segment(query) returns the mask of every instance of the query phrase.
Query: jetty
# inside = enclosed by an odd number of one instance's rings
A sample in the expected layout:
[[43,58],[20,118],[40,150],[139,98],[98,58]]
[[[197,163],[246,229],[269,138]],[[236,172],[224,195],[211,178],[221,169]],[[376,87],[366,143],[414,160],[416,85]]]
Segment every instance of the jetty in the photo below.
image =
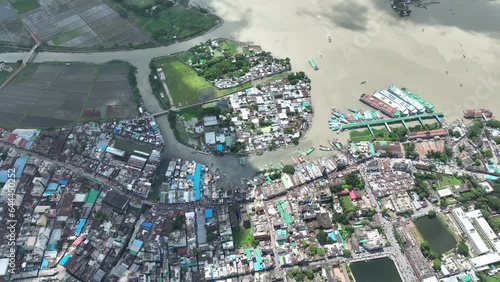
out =
[[438,113],[428,113],[416,115],[402,117],[392,118],[380,120],[373,120],[369,121],[357,122],[346,124],[341,124],[341,130],[351,130],[360,128],[367,127],[373,136],[373,133],[370,127],[377,126],[385,126],[387,129],[389,124],[402,123],[405,128],[408,129],[406,122],[411,121],[418,121],[423,125],[423,120],[428,119],[436,119],[437,123],[441,123],[441,118],[444,117],[444,113],[440,112]]

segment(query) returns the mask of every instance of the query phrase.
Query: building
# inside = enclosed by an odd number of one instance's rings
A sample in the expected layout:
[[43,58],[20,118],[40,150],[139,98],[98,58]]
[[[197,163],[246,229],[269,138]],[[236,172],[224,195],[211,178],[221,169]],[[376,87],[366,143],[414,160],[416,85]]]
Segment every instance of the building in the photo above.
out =
[[204,126],[214,126],[218,124],[218,121],[216,116],[204,116],[203,119]]
[[448,136],[448,133],[446,129],[435,129],[435,130],[413,132],[408,132],[407,139],[409,140],[426,139],[444,137]]
[[496,252],[500,252],[500,239],[483,216],[480,210],[475,210],[470,212],[466,213],[467,216],[472,219],[472,221],[477,228],[476,229],[480,234],[482,238],[486,240],[491,249],[495,250]]
[[131,166],[142,170],[148,159],[134,155],[131,155],[129,159],[127,163],[127,164]]
[[500,255],[497,253],[488,253],[490,254],[486,254],[472,258],[470,260],[471,264],[472,263],[476,270],[480,271],[487,270],[489,265],[492,265],[497,263],[500,262]]
[[489,251],[489,249],[482,239],[480,234],[474,227],[472,223],[465,213],[462,208],[454,208],[451,213],[454,220],[460,228],[463,233],[467,236],[469,242],[473,253],[477,255],[483,254]]
[[125,153],[127,153],[125,151],[121,150],[111,147],[107,146],[109,147],[106,147],[105,151],[113,155],[120,157],[125,157]]

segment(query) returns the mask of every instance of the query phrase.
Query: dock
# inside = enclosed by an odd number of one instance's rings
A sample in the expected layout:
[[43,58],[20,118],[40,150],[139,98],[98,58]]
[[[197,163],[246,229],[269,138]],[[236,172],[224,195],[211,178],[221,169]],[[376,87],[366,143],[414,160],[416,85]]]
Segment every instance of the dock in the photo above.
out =
[[361,122],[346,124],[342,124],[341,130],[351,130],[360,128],[367,127],[373,135],[371,127],[378,126],[384,126],[388,128],[390,124],[398,123],[402,123],[408,131],[408,128],[405,122],[417,120],[423,124],[423,119],[436,119],[441,124],[441,118],[444,117],[444,113],[427,113],[416,115],[402,117],[386,119],[378,120],[365,121]]

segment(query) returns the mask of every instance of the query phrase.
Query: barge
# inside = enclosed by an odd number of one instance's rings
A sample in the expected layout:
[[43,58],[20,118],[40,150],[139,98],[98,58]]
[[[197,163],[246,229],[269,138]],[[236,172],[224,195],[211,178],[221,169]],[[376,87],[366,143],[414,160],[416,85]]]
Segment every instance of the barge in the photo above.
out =
[[433,104],[428,102],[421,98],[416,94],[412,92],[405,88],[402,88],[402,91],[409,96],[409,97],[423,105],[425,108],[426,112],[430,113],[434,112],[434,106]]
[[399,110],[394,107],[393,107],[374,97],[372,95],[362,94],[359,100],[386,115],[390,117],[399,117],[401,114]]
[[416,109],[418,114],[421,114],[425,112],[425,108],[422,104],[408,96],[407,94],[400,89],[394,85],[390,85],[387,90],[403,100],[405,102],[411,105]]

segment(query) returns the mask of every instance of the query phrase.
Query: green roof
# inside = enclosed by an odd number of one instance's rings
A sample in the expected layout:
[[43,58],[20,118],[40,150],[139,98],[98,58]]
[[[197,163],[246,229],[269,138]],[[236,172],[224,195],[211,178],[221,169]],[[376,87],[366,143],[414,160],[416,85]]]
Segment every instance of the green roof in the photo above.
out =
[[232,145],[232,138],[230,136],[226,136],[225,139],[225,146],[227,147],[231,147]]
[[249,248],[246,248],[245,251],[247,258],[250,259],[251,257],[251,252]]
[[278,229],[280,230],[277,230],[277,236],[286,236],[287,234],[287,230],[282,229]]
[[96,190],[92,188],[89,193],[88,192],[85,198],[85,203],[94,203],[96,200],[99,194],[100,193]]

